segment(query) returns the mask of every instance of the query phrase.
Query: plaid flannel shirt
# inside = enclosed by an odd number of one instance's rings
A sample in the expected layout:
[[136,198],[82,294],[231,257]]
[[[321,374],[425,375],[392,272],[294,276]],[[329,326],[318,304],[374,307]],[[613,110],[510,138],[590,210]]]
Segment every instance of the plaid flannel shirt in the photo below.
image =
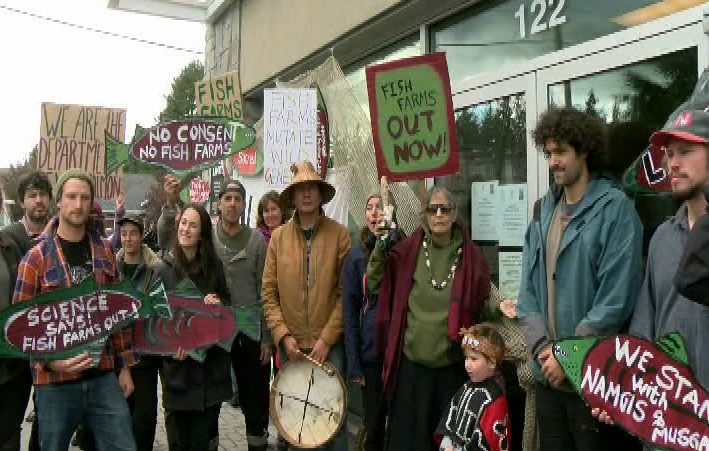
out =
[[[68,268],[55,229],[42,238],[23,258],[18,269],[18,275],[12,303],[27,301],[43,293],[71,286]],[[98,366],[98,370],[112,370],[134,365],[136,361],[132,348],[132,337],[129,327],[112,335],[106,344]],[[89,233],[90,246],[95,278],[99,284],[115,284],[119,278],[116,262],[108,241],[93,233]],[[81,373],[62,373],[52,372],[45,363],[36,363],[32,364],[34,384],[39,385],[67,382],[81,378]]]

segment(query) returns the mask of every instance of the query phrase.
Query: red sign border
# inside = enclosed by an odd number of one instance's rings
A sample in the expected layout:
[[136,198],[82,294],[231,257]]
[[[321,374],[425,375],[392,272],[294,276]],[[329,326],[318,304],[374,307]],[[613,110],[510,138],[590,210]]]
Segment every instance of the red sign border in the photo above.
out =
[[[365,69],[372,130],[378,174],[379,177],[387,176],[388,180],[394,182],[428,178],[455,174],[459,172],[459,148],[455,124],[454,111],[446,55],[443,51],[424,55],[411,57],[366,67]],[[448,161],[440,167],[421,171],[393,173],[387,166],[379,136],[379,129],[378,120],[379,114],[376,101],[375,78],[377,73],[387,71],[419,65],[429,65],[441,78],[443,84],[447,109],[447,120],[450,148]]]

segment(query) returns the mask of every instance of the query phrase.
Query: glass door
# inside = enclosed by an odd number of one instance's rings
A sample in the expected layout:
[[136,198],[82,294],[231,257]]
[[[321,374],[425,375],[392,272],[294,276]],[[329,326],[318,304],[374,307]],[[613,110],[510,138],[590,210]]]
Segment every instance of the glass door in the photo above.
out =
[[[624,172],[647,146],[651,133],[662,127],[670,113],[689,97],[696,83],[699,71],[704,67],[702,55],[706,54],[706,38],[699,23],[668,30],[637,41],[556,65],[537,72],[537,97],[540,113],[549,106],[572,106],[602,119],[608,127],[609,150],[608,159],[608,175],[620,182]],[[657,226],[676,211],[677,206],[671,195],[654,194],[633,196],[636,207],[645,227],[645,249]],[[549,172],[544,168],[539,169],[540,187],[549,185]]]
[[[477,86],[454,96],[455,115],[460,151],[460,171],[457,176],[437,178],[436,183],[448,187],[456,198],[460,215],[472,236],[482,249],[489,265],[494,282],[498,283],[500,252],[520,252],[529,213],[538,194],[537,174],[541,156],[535,150],[527,134],[537,117],[535,74],[528,74]],[[512,198],[506,215],[497,207],[504,201],[502,197],[505,193]],[[511,293],[516,289],[509,286]]]

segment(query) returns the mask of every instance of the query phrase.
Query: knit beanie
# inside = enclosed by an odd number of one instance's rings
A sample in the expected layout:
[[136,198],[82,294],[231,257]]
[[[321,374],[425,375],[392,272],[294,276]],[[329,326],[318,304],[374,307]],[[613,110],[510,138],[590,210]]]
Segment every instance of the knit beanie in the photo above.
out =
[[92,176],[87,172],[81,169],[75,168],[67,169],[67,170],[60,174],[57,180],[55,188],[55,198],[58,202],[61,198],[62,194],[63,186],[67,180],[74,178],[86,181],[90,185],[91,198],[93,202],[95,192],[94,181]]

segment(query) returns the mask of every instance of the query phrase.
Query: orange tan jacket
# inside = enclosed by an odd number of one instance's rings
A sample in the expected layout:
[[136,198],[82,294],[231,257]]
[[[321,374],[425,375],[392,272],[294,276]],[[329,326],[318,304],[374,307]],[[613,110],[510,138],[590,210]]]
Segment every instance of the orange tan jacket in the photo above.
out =
[[296,216],[291,221],[273,231],[267,252],[262,282],[262,295],[265,319],[271,331],[274,342],[278,344],[285,335],[290,334],[296,339],[301,349],[311,349],[319,337],[331,346],[338,342],[343,331],[342,312],[342,268],[351,243],[347,229],[338,223],[324,216],[319,219],[310,243],[310,275],[305,272],[308,245]]

